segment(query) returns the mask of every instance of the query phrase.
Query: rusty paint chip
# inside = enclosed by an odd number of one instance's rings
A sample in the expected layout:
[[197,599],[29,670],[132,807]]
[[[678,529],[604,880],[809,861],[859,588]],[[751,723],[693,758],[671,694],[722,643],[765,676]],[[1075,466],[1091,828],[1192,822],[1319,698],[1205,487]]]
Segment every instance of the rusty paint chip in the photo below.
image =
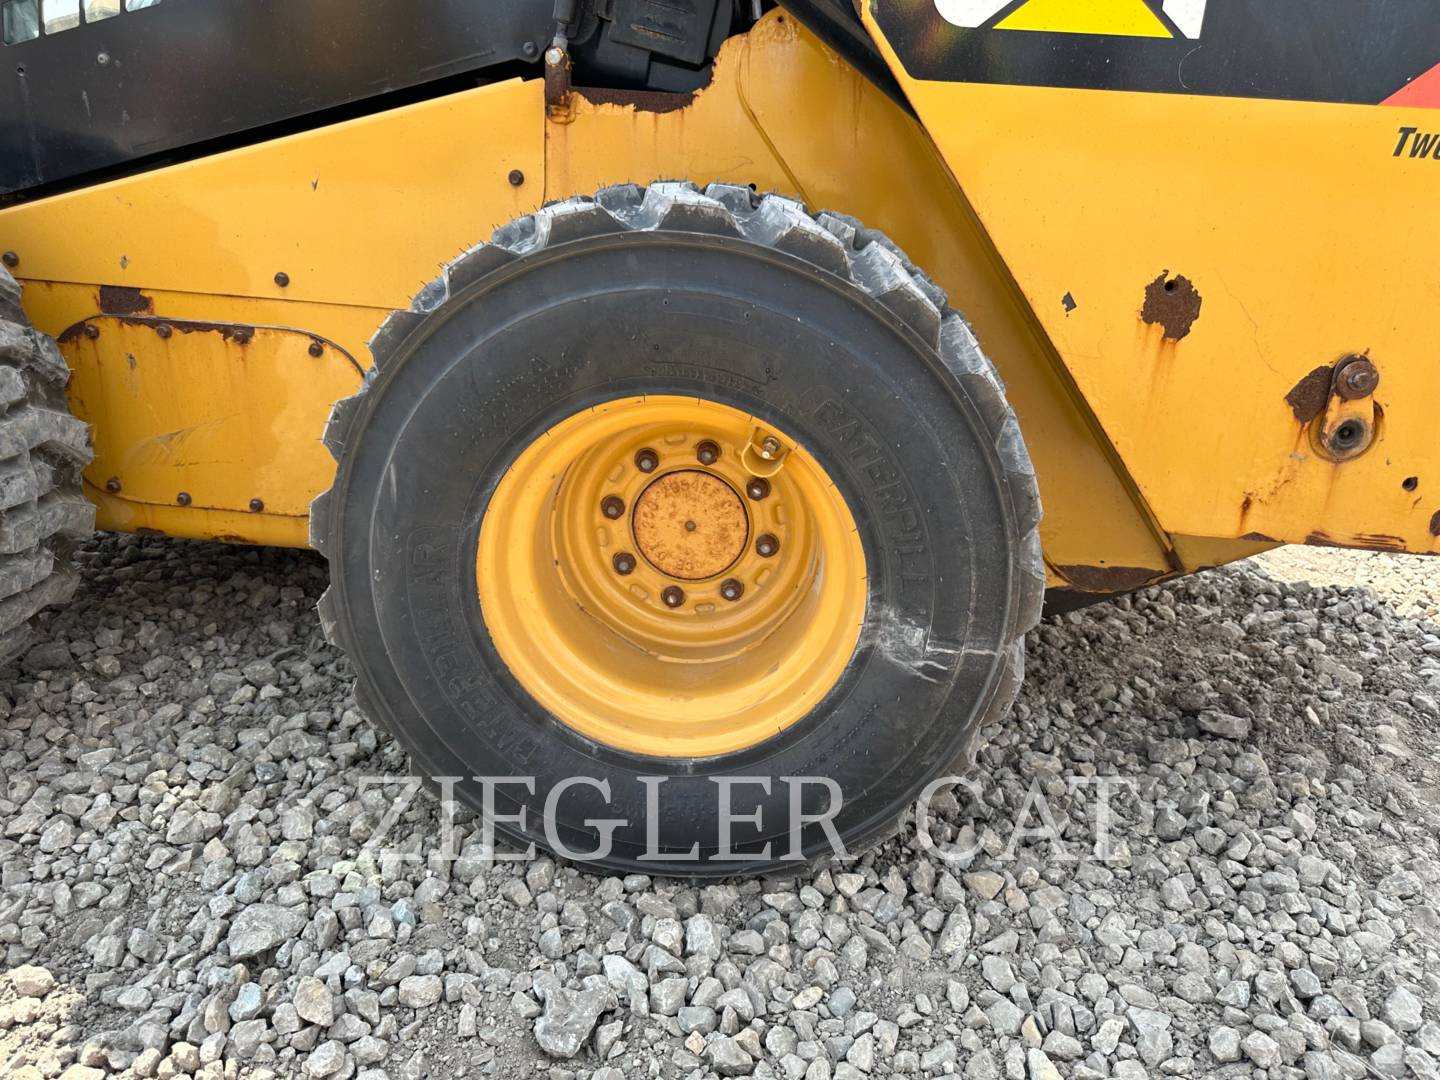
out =
[[593,104],[606,104],[635,107],[636,112],[661,114],[680,110],[691,105],[695,98],[695,92],[668,92],[576,87],[573,92]]
[[1302,424],[1307,424],[1322,413],[1329,398],[1333,373],[1333,366],[1325,365],[1314,369],[1301,379],[1287,394],[1285,400],[1290,407],[1297,421]]
[[1440,511],[1437,511],[1432,517],[1430,521],[1430,533],[1435,536],[1440,536]]
[[1110,566],[1063,565],[1055,568],[1073,587],[1088,592],[1105,593],[1126,592],[1141,588],[1165,576],[1166,571],[1140,567]]
[[1141,318],[1148,325],[1161,325],[1165,339],[1179,341],[1189,334],[1200,313],[1202,298],[1192,282],[1182,275],[1168,278],[1168,271],[1164,271],[1153,281],[1146,286]]
[[103,285],[99,287],[98,300],[100,309],[103,313],[113,315],[129,315],[153,312],[153,301],[136,288],[114,285]]

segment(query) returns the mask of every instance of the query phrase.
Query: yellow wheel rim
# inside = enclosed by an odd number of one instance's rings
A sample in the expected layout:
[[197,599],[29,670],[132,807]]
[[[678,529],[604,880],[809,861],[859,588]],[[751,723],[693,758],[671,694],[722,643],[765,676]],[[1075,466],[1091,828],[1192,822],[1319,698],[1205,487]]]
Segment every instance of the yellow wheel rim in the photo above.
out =
[[619,399],[569,417],[532,442],[501,479],[482,522],[477,557],[477,585],[483,618],[498,653],[520,685],[556,718],[591,740],[622,750],[659,757],[696,758],[734,752],[763,742],[800,720],[837,684],[854,651],[864,619],[867,593],[864,551],[846,502],[817,461],[786,433],[735,408],[703,399],[668,396]]

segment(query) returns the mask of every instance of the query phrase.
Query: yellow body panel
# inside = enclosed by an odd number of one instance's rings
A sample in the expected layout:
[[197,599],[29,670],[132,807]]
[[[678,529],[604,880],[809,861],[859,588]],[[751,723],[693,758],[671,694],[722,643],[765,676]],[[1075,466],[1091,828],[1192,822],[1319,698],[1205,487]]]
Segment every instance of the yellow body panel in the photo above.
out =
[[[1114,426],[1115,409],[1144,392],[1099,384],[1074,358],[1103,351],[1091,318],[1101,295],[1085,289],[1073,322],[1054,316],[1064,259],[1052,260],[1039,277],[1047,241],[1032,221],[1031,245],[1014,254],[1025,289],[1018,288],[970,205],[998,199],[1053,223],[1056,215],[1002,188],[1009,182],[1024,190],[1064,176],[1056,146],[1043,147],[1044,168],[1025,165],[1043,144],[1010,136],[1010,170],[984,166],[985,183],[966,200],[922,128],[784,13],[771,13],[749,35],[726,43],[709,86],[665,112],[577,90],[547,111],[540,82],[507,82],[0,211],[0,246],[20,252],[27,308],[38,326],[54,334],[105,311],[101,285],[137,289],[153,318],[292,329],[327,340],[366,365],[365,341],[389,309],[405,305],[442,263],[539,203],[614,183],[676,177],[749,183],[850,214],[889,235],[950,294],[1003,374],[1035,462],[1046,510],[1042,532],[1052,584],[1105,592],[1253,552],[1254,541],[1187,544],[1202,553],[1188,559],[1169,533],[1233,538],[1262,528],[1215,524],[1214,515],[1159,513],[1128,477],[1140,432]],[[179,535],[304,544],[303,520],[269,510],[303,506],[329,480],[329,468],[285,466],[295,458],[272,437],[228,445],[205,474],[147,478],[142,487],[191,491],[191,507],[126,499],[132,488],[121,468],[158,429],[140,424],[100,438],[91,484],[119,477],[119,495],[97,495],[104,527],[155,529]],[[75,407],[87,420],[207,400],[205,391],[125,377],[125,359],[106,354],[103,334],[92,361],[82,361],[75,338],[65,348],[79,371]],[[285,401],[292,439],[317,445],[339,378],[302,355],[283,365],[277,351],[267,369],[246,375],[254,401]],[[174,378],[221,386],[214,367],[243,364],[243,356],[213,334],[205,360],[173,368]],[[266,508],[262,513],[207,510],[216,500],[191,489],[258,492]],[[1213,394],[1164,423],[1163,445],[1196,435],[1195,418],[1223,399]],[[1237,437],[1225,463],[1276,434],[1218,422],[1202,438],[1214,443],[1222,426]],[[978,107],[967,119],[1000,144],[1003,125]],[[1251,363],[1224,402],[1250,408]],[[1196,365],[1217,380],[1227,360],[1212,358]],[[1120,151],[1137,168],[1149,158],[1133,143]],[[1146,468],[1145,496],[1166,495]],[[941,147],[956,160],[959,129]],[[1148,226],[1132,214],[1122,225],[1133,232]],[[1121,270],[1102,265],[1106,286]]]
[[[1434,110],[914,80],[886,47],[891,66],[1154,515],[1167,533],[1434,552],[1440,542],[1440,452],[1429,411],[1440,398],[1440,262],[1435,256],[1440,223],[1434,168],[1394,157],[1398,127],[1434,127]],[[1365,453],[1339,464],[1323,456],[1288,398],[1310,372],[1355,354],[1367,356],[1380,371],[1375,441]],[[1200,295],[1199,316],[1178,336],[1144,317],[1148,289],[1182,275]],[[884,45],[867,7],[867,26]]]

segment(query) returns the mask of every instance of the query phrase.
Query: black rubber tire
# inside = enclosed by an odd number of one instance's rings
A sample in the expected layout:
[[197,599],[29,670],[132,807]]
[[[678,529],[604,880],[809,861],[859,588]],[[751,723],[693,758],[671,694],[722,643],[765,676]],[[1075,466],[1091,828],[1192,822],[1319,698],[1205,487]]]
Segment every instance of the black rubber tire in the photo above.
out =
[[[831,777],[845,799],[833,824],[852,852],[888,833],[926,782],[972,762],[978,731],[1007,710],[1021,677],[1024,634],[1039,618],[1044,582],[1034,473],[1000,381],[944,295],[885,238],[836,213],[812,216],[797,202],[731,185],[619,186],[550,206],[506,226],[456,261],[403,312],[394,313],[371,342],[375,363],[360,394],[337,403],[325,439],[338,461],[337,482],[311,509],[312,543],[330,559],[332,584],[319,606],[326,633],[353,658],[362,705],[410,751],[416,771],[428,777],[533,776],[536,794],[497,789],[498,813],[528,812],[526,826],[497,822],[497,832],[518,842],[546,844],[540,822],[546,793],[562,778],[585,775],[610,782],[609,800],[588,787],[570,789],[554,820],[557,839],[573,851],[591,851],[596,833],[586,819],[623,819],[603,868],[706,878],[792,866],[830,851],[824,831],[810,826],[790,845],[787,776]],[[556,421],[597,402],[639,393],[693,393],[744,408],[797,438],[825,467],[855,513],[869,568],[870,596],[861,640],[839,685],[807,717],[756,747],[700,762],[648,758],[593,743],[548,715],[510,676],[487,635],[474,585],[475,548],[488,497],[518,452]],[[732,789],[731,814],[763,813],[761,829],[737,825],[731,850],[770,855],[756,859],[720,857],[717,775],[771,778],[770,794],[755,786]],[[663,775],[656,851],[681,852],[699,843],[698,862],[648,861],[645,776]],[[826,808],[824,789],[805,788],[805,813]],[[465,780],[455,790],[478,809],[480,784]]]
[[71,556],[73,544],[94,532],[95,508],[83,495],[81,473],[92,457],[89,427],[71,414],[65,392],[70,373],[52,338],[33,329],[21,308],[19,285],[8,271],[0,268],[0,667],[22,654],[30,638],[32,617],[42,608],[68,600],[79,582]]

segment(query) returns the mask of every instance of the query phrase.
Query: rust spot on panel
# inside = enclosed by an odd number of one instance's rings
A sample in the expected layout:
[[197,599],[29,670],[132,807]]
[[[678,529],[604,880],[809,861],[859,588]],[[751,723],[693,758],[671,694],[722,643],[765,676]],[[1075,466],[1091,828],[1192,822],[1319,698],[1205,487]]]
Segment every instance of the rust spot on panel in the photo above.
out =
[[[215,333],[240,345],[246,345],[254,335],[255,328],[249,325],[176,320],[162,320],[140,315],[117,316],[121,323],[128,326],[147,327],[163,338],[168,338],[176,331],[186,334],[199,333]],[[56,339],[61,345],[82,336],[93,337],[98,336],[98,329],[89,320],[82,320],[63,331]]]
[[153,312],[153,302],[137,288],[113,285],[103,285],[99,287],[98,298],[99,307],[103,313],[111,315],[129,315]]
[[163,530],[151,527],[141,526],[133,530],[137,535],[146,536],[165,537],[169,535]]
[[1237,539],[1255,542],[1278,543],[1274,538],[1262,533],[1252,531],[1242,535]]
[[1333,371],[1332,365],[1325,365],[1314,369],[1306,375],[1290,390],[1285,399],[1297,421],[1302,424],[1307,424],[1321,414],[1324,410],[1330,394]]
[[1202,297],[1189,279],[1181,275],[1170,278],[1167,270],[1146,286],[1141,318],[1146,324],[1162,326],[1164,339],[1179,341],[1189,334],[1200,313]]
[[162,337],[169,338],[174,331],[185,334],[204,333],[215,333],[227,340],[234,340],[237,344],[246,345],[254,335],[254,327],[242,324],[202,322],[198,321],[170,320],[161,321],[143,317],[128,317],[121,320],[125,325],[148,327]]
[[1429,529],[1432,535],[1436,536],[1440,536],[1440,511],[1438,511],[1431,517]]
[[230,544],[235,544],[256,545],[258,541],[235,534],[219,534],[213,538],[220,542]]
[[607,104],[633,107],[638,112],[662,114],[680,110],[692,104],[695,98],[695,92],[666,92],[593,88],[575,88],[574,93],[593,104]]
[[1054,567],[1074,587],[1083,591],[1104,593],[1134,591],[1165,576],[1165,571],[1141,567],[1065,565]]
[[1307,546],[1316,546],[1336,548],[1372,550],[1395,553],[1407,551],[1403,538],[1385,534],[1359,534],[1347,539],[1339,540],[1320,530],[1316,530],[1308,534],[1304,542]]

